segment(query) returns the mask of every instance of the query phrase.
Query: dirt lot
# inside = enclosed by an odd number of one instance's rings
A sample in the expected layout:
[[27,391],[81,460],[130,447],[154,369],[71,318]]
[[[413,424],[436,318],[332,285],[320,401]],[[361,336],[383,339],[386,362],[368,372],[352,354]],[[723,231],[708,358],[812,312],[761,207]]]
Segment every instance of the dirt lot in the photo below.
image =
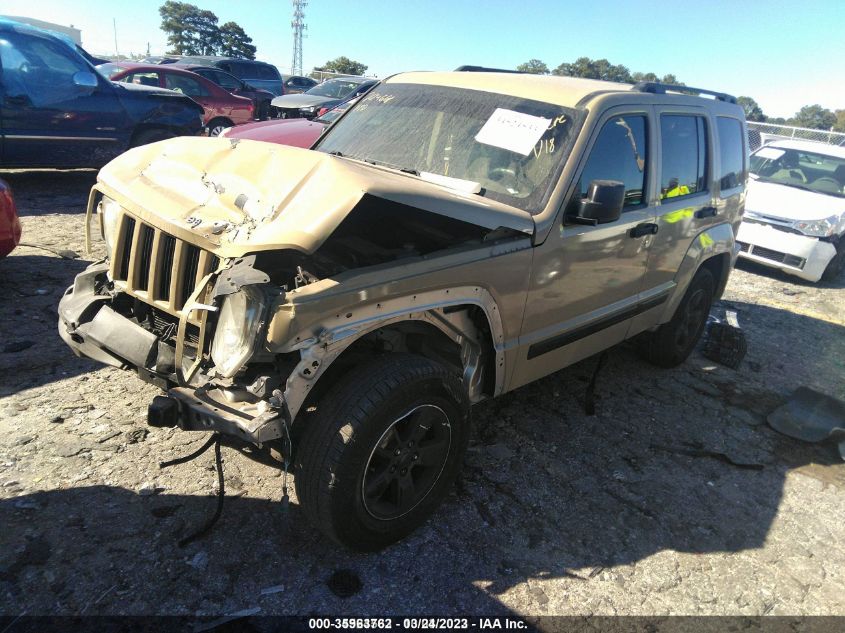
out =
[[[845,468],[833,446],[806,445],[780,436],[765,425],[765,416],[802,384],[845,398],[845,280],[816,287],[749,266],[734,273],[722,304],[735,307],[748,336],[749,354],[738,372],[714,364],[696,353],[682,368],[666,372],[642,363],[629,347],[612,351],[598,381],[596,416],[585,416],[582,397],[596,361],[592,359],[474,409],[475,432],[461,482],[432,520],[411,538],[377,555],[358,555],[337,548],[305,523],[294,498],[287,513],[280,507],[281,473],[224,447],[227,499],[223,517],[210,535],[181,549],[176,543],[214,511],[213,455],[160,472],[158,462],[188,453],[205,441],[203,435],[145,427],[146,403],[158,392],[133,375],[73,357],[56,333],[56,306],[63,291],[91,258],[83,254],[84,207],[93,172],[7,174],[17,195],[27,244],[82,253],[75,261],[23,245],[0,264],[0,611],[7,614],[219,614],[259,608],[262,614],[552,614],[845,614]],[[330,578],[347,569],[346,586],[354,595],[342,599]]]

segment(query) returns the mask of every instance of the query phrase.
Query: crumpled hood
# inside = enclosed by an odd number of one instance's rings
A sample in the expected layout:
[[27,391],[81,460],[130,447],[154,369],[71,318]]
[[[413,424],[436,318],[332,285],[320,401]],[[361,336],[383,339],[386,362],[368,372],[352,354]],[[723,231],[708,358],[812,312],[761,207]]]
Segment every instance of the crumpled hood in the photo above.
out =
[[312,254],[367,194],[488,228],[506,227],[531,235],[535,226],[530,213],[476,195],[460,193],[409,175],[378,168],[315,151],[255,141],[220,138],[179,137],[131,149],[107,164],[99,173],[97,188],[146,222],[223,257],[234,257],[257,251],[289,248]]
[[840,198],[833,196],[774,183],[762,182],[749,179],[745,208],[749,212],[791,221],[803,220],[807,221],[823,219],[831,216],[845,213],[845,198]]

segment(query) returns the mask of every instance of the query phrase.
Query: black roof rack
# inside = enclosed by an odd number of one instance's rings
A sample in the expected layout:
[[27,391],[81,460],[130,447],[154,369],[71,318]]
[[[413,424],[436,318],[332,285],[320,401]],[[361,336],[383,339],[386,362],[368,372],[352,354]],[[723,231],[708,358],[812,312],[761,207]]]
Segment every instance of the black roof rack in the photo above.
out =
[[490,68],[481,66],[471,65],[463,65],[456,68],[454,72],[487,72],[508,73],[521,74],[519,70],[508,69]]
[[736,97],[728,94],[694,87],[656,82],[639,82],[633,86],[632,90],[642,92],[657,94],[665,94],[668,90],[681,92],[711,95],[717,100],[737,104]]

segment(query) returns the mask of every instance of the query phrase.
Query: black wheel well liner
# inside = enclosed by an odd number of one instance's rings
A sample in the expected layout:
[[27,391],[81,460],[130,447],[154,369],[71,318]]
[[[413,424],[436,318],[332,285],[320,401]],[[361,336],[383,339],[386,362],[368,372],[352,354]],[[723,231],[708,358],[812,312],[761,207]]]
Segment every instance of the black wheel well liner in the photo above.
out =
[[[460,376],[464,369],[461,352],[461,346],[442,330],[428,321],[408,318],[373,330],[362,336],[342,352],[320,376],[303,404],[293,424],[294,442],[301,432],[302,426],[301,421],[309,416],[322,398],[346,373],[376,356],[398,353],[413,353],[431,359],[453,368]],[[496,382],[496,352],[493,342],[490,324],[487,316],[480,306],[472,304],[463,304],[448,307],[444,312],[448,314],[456,311],[467,310],[476,328],[476,339],[482,350],[482,368],[483,374],[482,393],[489,397],[493,396]]]
[[716,291],[714,297],[717,300],[721,298],[726,287],[731,267],[730,262],[730,253],[720,253],[712,256],[701,262],[699,269],[706,268],[710,271],[716,282]]

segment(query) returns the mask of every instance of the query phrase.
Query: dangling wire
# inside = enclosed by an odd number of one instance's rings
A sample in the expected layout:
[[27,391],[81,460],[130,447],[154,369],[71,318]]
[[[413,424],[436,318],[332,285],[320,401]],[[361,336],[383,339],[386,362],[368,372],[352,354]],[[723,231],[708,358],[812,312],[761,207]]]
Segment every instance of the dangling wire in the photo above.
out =
[[207,534],[221,517],[225,495],[223,467],[221,449],[221,437],[220,433],[214,433],[204,445],[189,455],[160,463],[160,468],[165,468],[171,466],[188,462],[202,455],[213,445],[215,452],[215,467],[218,479],[217,505],[213,516],[208,519],[203,526],[178,542],[179,547],[183,547]]

